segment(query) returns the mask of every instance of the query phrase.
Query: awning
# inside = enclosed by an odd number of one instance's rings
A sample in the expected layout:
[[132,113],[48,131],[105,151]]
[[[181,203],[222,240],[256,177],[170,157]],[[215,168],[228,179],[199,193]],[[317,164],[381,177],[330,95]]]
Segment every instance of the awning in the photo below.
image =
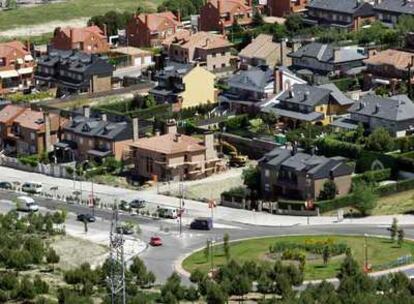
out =
[[31,61],[33,61],[34,60],[32,56],[33,55],[26,55],[25,54],[24,59],[26,62]]
[[16,71],[21,75],[25,74],[29,74],[33,73],[33,67],[26,67],[28,68],[23,68]]
[[0,71],[0,78],[8,78],[19,77],[19,73],[15,70],[10,70],[8,71]]
[[358,122],[352,120],[348,118],[340,118],[338,119],[333,121],[330,125],[336,127],[349,130],[354,130],[358,128]]
[[315,112],[305,113],[283,109],[276,107],[271,107],[266,108],[263,108],[262,111],[267,113],[271,112],[275,113],[280,116],[294,119],[299,120],[313,122],[311,121],[316,121],[320,120],[324,118],[324,114],[323,113]]
[[112,151],[107,151],[93,150],[89,150],[86,152],[90,155],[98,157],[104,157],[112,155]]

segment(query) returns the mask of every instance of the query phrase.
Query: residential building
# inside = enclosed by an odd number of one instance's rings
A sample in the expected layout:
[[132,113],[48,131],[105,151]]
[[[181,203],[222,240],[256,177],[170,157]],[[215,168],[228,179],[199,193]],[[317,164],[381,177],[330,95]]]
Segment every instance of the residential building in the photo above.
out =
[[[414,53],[393,49],[388,49],[372,55],[364,61],[367,68],[364,81],[364,86],[368,89],[378,84],[381,85],[390,85],[393,91],[395,87],[401,80],[408,80],[409,71],[408,69],[414,62]],[[410,79],[413,83],[413,78]]]
[[322,125],[326,125],[330,123],[339,115],[344,115],[349,107],[353,104],[353,100],[345,96],[335,85],[330,83],[325,85],[315,86],[304,84],[294,84],[290,89],[285,91],[278,96],[275,102],[269,103],[262,107],[261,111],[267,113],[274,113],[279,116],[281,121],[289,128],[296,128],[300,123],[307,122]]
[[22,155],[27,154],[42,154],[53,150],[53,145],[59,141],[61,128],[66,120],[57,114],[39,111],[35,111],[29,108],[25,108],[13,105],[8,105],[0,111],[0,117],[1,139],[2,149],[8,154]]
[[299,13],[305,12],[309,1],[307,0],[268,0],[267,3],[267,7],[269,16],[282,17],[284,17],[290,14]]
[[221,32],[230,27],[236,22],[242,26],[250,25],[252,23],[253,11],[252,0],[250,0],[246,3],[242,0],[210,0],[200,9],[199,30],[204,31],[221,31]]
[[138,47],[158,47],[162,45],[163,40],[174,34],[181,26],[181,21],[171,12],[162,12],[160,13],[146,13],[135,15],[129,22],[126,29],[127,41],[128,45]]
[[344,196],[349,193],[351,189],[353,168],[347,165],[344,159],[339,157],[328,158],[323,156],[312,155],[287,149],[276,148],[267,154],[259,161],[259,165],[261,176],[261,182],[262,192],[265,198],[269,200],[287,199],[296,200],[317,200],[326,182],[330,180],[335,183],[337,192],[336,197]]
[[100,162],[107,157],[113,157],[118,160],[127,160],[129,156],[129,146],[133,141],[134,136],[138,137],[138,133],[134,134],[134,132],[138,132],[138,120],[134,119],[132,123],[127,121],[119,122],[112,122],[107,120],[106,115],[99,117],[90,117],[88,107],[84,107],[84,114],[71,118],[63,127],[62,141],[55,144],[55,150],[57,158],[59,162],[92,160],[98,162]]
[[374,9],[377,19],[387,25],[392,26],[396,25],[400,16],[405,15],[409,15],[414,16],[414,4],[412,0],[375,0]]
[[59,27],[54,30],[53,38],[51,39],[50,44],[53,49],[68,50],[76,50],[87,53],[104,53],[108,52],[110,48],[107,39],[106,26],[104,30],[101,29],[97,26],[93,25],[87,27],[77,28],[69,27],[61,28]]
[[33,85],[33,76],[35,64],[34,60],[30,52],[30,45],[26,45],[18,41],[0,43],[0,95],[27,88]]
[[309,24],[316,25],[324,25],[341,29],[354,30],[358,30],[363,26],[375,21],[375,13],[372,6],[368,1],[350,0],[310,0],[310,1],[307,7],[308,10],[304,21]]
[[201,31],[193,34],[190,30],[182,30],[164,40],[163,46],[170,60],[182,63],[197,63],[201,66],[205,67],[208,71],[216,71],[230,68],[232,57],[230,51],[232,45],[224,36]]
[[114,67],[96,54],[89,54],[71,50],[67,51],[51,50],[48,55],[39,58],[35,74],[35,78],[39,87],[57,87],[58,91],[57,95],[61,96],[69,94],[94,93],[110,91],[112,87],[111,83],[111,79]]
[[223,169],[222,160],[219,159],[214,145],[214,134],[205,134],[203,140],[177,133],[175,122],[168,122],[166,126],[166,134],[145,138],[141,138],[130,145],[134,167],[133,174],[143,179],[150,179],[163,181],[178,180],[191,180],[209,176]]
[[278,42],[274,42],[272,35],[262,34],[253,39],[251,43],[241,50],[238,55],[240,59],[242,65],[249,65],[254,66],[267,65],[272,68],[278,65],[284,65],[288,66],[291,65],[291,59],[286,55],[292,51],[286,46],[286,41]]
[[356,102],[353,106],[348,109],[350,116],[336,120],[332,123],[332,127],[348,130],[353,130],[357,128],[360,123],[367,130],[372,131],[380,127],[387,129],[393,137],[402,137],[414,133],[414,105],[407,95],[398,95],[387,98],[375,95],[366,95]]
[[363,69],[363,60],[368,58],[363,49],[354,46],[346,47],[335,47],[330,44],[314,43],[310,43],[303,46],[296,51],[287,55],[292,58],[292,68],[296,70],[300,70],[304,69],[309,71],[314,74],[331,76],[349,73],[357,73]]
[[193,107],[199,105],[217,102],[217,91],[215,87],[215,76],[212,72],[208,71],[203,67],[186,64],[170,63],[164,68],[156,73],[155,78],[157,82],[157,86],[151,89],[149,93],[153,95],[158,103],[170,103],[174,104],[174,110],[177,111],[183,108]]
[[293,85],[298,84],[306,84],[307,82],[301,78],[284,66],[281,66],[276,69],[275,74],[275,86],[274,84],[275,93],[278,94],[284,91],[288,91]]
[[228,79],[227,84],[229,88],[219,97],[220,105],[225,106],[237,112],[250,112],[252,108],[256,108],[257,104],[266,100],[274,94],[274,71],[266,66],[261,66],[259,67],[253,67],[247,70],[241,70],[236,74],[235,74]]

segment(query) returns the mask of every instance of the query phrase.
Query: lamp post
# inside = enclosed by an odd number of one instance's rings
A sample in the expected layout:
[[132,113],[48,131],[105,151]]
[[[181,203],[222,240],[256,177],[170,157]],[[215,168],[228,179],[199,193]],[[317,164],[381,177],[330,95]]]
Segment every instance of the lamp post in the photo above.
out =
[[[310,210],[311,206],[310,207],[311,197],[311,193],[310,189],[312,180],[311,179],[309,174],[306,174],[306,189],[305,187],[306,193],[306,209],[309,210]],[[307,222],[308,226],[310,223],[310,219],[308,211],[307,213]]]
[[369,268],[368,270],[368,240],[367,238],[368,236],[365,232],[364,237],[364,242],[365,258],[365,262],[364,271],[367,272],[368,272]]

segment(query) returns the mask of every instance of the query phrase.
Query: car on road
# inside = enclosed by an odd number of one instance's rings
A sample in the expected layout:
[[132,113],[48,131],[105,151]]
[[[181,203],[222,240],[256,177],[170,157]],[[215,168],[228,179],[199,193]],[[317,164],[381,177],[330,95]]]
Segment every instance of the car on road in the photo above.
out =
[[0,181],[0,189],[4,189],[9,190],[13,188],[13,187],[12,183],[6,181],[2,181],[1,183]]
[[177,208],[167,207],[161,207],[157,209],[159,217],[164,218],[168,218],[175,219],[179,216],[180,216],[179,210],[175,209]]
[[25,182],[22,186],[22,190],[23,192],[39,194],[43,191],[43,188],[42,183],[36,182]]
[[206,218],[196,218],[192,221],[190,225],[190,229],[201,230],[211,230],[213,227],[213,222],[212,218],[204,217]]
[[150,240],[149,244],[154,247],[162,246],[162,241],[161,237],[157,236],[152,236],[150,239]]
[[20,196],[16,198],[15,201],[17,208],[18,211],[27,212],[36,212],[39,210],[39,206],[38,206],[33,198],[26,196]]
[[96,220],[96,219],[93,215],[89,214],[78,214],[77,216],[77,220],[82,222],[86,221],[90,223],[95,222]]
[[121,205],[128,206],[131,208],[140,209],[145,208],[146,204],[146,201],[141,199],[134,199],[130,201],[121,201]]

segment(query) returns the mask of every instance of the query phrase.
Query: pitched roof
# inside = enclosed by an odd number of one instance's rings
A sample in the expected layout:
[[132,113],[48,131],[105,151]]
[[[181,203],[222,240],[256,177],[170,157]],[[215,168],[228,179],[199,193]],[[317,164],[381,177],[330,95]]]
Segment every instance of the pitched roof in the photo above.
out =
[[343,13],[361,16],[370,16],[374,15],[373,9],[371,4],[364,2],[360,2],[356,0],[340,0],[342,1],[334,0],[311,0],[307,7],[311,8],[325,10]]
[[[29,108],[28,108],[15,118],[14,122],[20,125],[21,127],[38,131],[43,132],[45,131],[44,112],[40,111],[35,111]],[[50,121],[50,126],[51,130],[55,131],[59,129],[61,122],[62,124],[65,120],[58,115],[53,113],[49,113]]]
[[329,99],[329,95],[332,94],[330,90],[325,88],[317,87],[306,84],[294,84],[291,89],[284,92],[280,95],[278,99],[287,103],[294,103],[301,104],[309,106],[314,106],[318,105],[322,103],[327,103]]
[[272,70],[266,67],[254,67],[247,70],[242,70],[238,73],[230,77],[228,84],[230,87],[239,88],[252,91],[263,91],[269,83],[273,83],[274,79],[274,74]]
[[227,47],[233,46],[226,38],[221,35],[219,35],[207,32],[201,31],[193,34],[189,31],[184,30],[182,31],[178,31],[177,34],[173,35],[167,39],[168,40],[162,44],[168,45],[172,44],[175,45],[179,45],[183,48],[190,49],[201,49],[206,50]]
[[146,23],[146,16],[148,24],[145,25],[151,30],[149,31],[156,31],[168,28],[177,26],[180,24],[177,19],[177,18],[172,12],[169,11],[165,12],[146,14],[141,14],[136,17],[137,18],[144,24]]
[[12,120],[25,110],[25,108],[20,106],[14,105],[6,105],[0,112],[0,123],[6,123]]
[[10,53],[18,52],[23,54],[24,55],[28,55],[30,54],[28,50],[27,49],[26,44],[25,46],[22,42],[15,40],[17,41],[13,41],[0,43],[0,58],[9,57],[10,55]]
[[408,0],[383,0],[379,1],[374,5],[374,9],[377,10],[388,11],[403,14],[414,14],[414,4],[412,1]]
[[336,85],[332,83],[327,83],[329,84],[326,84],[318,86],[320,88],[327,89],[331,91],[330,95],[333,98],[341,105],[349,105],[354,103],[354,101],[350,98],[349,98],[341,91],[339,89]]
[[321,62],[338,63],[351,61],[362,60],[367,58],[367,56],[361,53],[357,47],[343,47],[335,49],[331,44],[325,44],[314,42],[303,46],[295,52],[288,54],[288,56],[295,58],[309,57],[314,58]]
[[256,37],[253,41],[240,51],[239,56],[244,57],[253,58],[251,57],[265,59],[273,53],[275,52],[279,52],[280,46],[278,43],[273,42],[273,38],[271,35],[261,34]]
[[400,70],[406,70],[408,65],[411,64],[411,59],[414,55],[414,53],[392,49],[387,49],[376,54],[363,61],[369,65],[391,65]]
[[155,136],[148,138],[141,138],[137,141],[130,145],[134,147],[157,152],[157,153],[172,154],[187,152],[191,152],[202,151],[206,149],[204,145],[202,145],[200,140],[190,136],[178,134],[169,133],[164,135],[159,136]]
[[348,111],[355,114],[364,115],[392,121],[402,121],[407,120],[414,119],[414,103],[409,99],[407,95],[399,95],[388,98],[383,97],[375,95],[366,95],[353,105]]
[[102,39],[106,38],[103,31],[97,26],[93,25],[93,26],[84,27],[80,28],[67,27],[59,29],[69,38],[71,37],[71,30],[72,32],[72,43],[76,43],[85,41],[86,38],[92,33],[97,35]]
[[238,6],[240,6],[246,10],[251,10],[252,8],[245,4],[246,3],[242,0],[209,0],[209,4],[210,3],[217,8],[218,6],[218,1],[221,1],[220,6],[220,13],[226,13],[234,11]]

